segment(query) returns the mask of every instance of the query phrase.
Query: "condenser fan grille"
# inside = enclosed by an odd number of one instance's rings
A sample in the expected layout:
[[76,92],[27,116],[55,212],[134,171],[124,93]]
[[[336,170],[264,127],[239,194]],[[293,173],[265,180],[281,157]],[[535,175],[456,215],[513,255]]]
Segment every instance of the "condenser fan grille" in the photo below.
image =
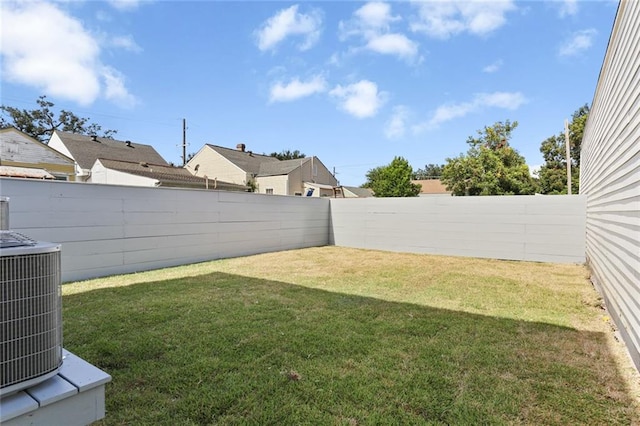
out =
[[6,255],[14,249],[3,249],[0,258],[1,299],[0,304],[0,395],[9,393],[24,384],[55,371],[59,368],[62,362],[62,324],[61,301],[61,254],[59,246],[41,248],[37,246],[24,247],[19,250],[27,254]]

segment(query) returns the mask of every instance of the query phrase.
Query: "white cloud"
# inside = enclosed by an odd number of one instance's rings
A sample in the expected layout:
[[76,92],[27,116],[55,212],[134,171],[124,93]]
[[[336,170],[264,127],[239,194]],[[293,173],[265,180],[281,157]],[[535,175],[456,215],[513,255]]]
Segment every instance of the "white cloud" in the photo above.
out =
[[105,84],[104,94],[107,99],[122,107],[130,108],[136,105],[137,101],[135,97],[129,93],[124,84],[124,76],[118,71],[110,67],[104,66],[101,73]]
[[484,67],[482,71],[486,73],[492,73],[496,72],[502,67],[503,63],[502,59],[500,59]]
[[298,13],[298,5],[294,5],[288,8],[280,10],[273,16],[264,22],[258,30],[253,32],[257,39],[258,47],[261,51],[273,49],[286,38],[290,36],[303,36],[303,42],[297,47],[302,51],[310,49],[319,39],[321,31],[322,18],[320,10],[314,9],[308,14]]
[[393,110],[392,115],[385,125],[385,136],[389,139],[398,139],[404,136],[406,132],[407,122],[409,118],[409,109],[402,105],[394,106]]
[[343,41],[351,37],[355,37],[361,39],[363,44],[362,48],[371,51],[381,54],[394,55],[407,60],[411,60],[417,57],[419,44],[411,40],[405,35],[401,33],[391,31],[390,24],[402,20],[402,17],[391,15],[391,7],[388,3],[378,2],[369,2],[355,11],[352,18],[347,21],[343,21],[339,22],[340,37]]
[[39,2],[5,3],[1,5],[2,20],[0,52],[2,56],[2,77],[11,82],[36,88],[46,95],[71,100],[83,105],[89,105],[101,96],[121,104],[132,104],[133,96],[129,94],[124,84],[123,76],[115,70],[102,64],[100,60],[101,49],[97,38],[84,28],[80,21],[65,13],[54,4]]
[[517,109],[527,101],[523,94],[519,92],[495,92],[487,94],[480,94],[476,95],[473,102],[478,108],[487,107],[493,107],[511,110]]
[[121,11],[128,11],[133,10],[139,7],[139,5],[143,2],[140,0],[109,0],[109,4],[116,9],[120,10]]
[[477,0],[473,1],[467,0],[454,0],[452,1],[436,1],[414,2],[418,10],[418,17],[411,25],[411,29],[416,32],[422,32],[432,37],[444,39],[463,32],[467,32],[476,35],[486,35],[498,29],[506,23],[506,13],[516,9],[513,0],[493,0],[489,1]]
[[597,34],[596,29],[588,29],[574,32],[570,38],[564,41],[560,47],[558,53],[561,56],[575,56],[580,54],[591,47],[593,39]]
[[443,123],[490,107],[504,109],[515,110],[528,101],[521,92],[494,92],[492,93],[480,93],[475,95],[471,101],[465,102],[441,105],[436,110],[429,120],[414,127],[414,132],[419,132],[429,128],[434,128]]
[[402,34],[396,34],[393,33],[389,34],[385,34],[371,38],[367,43],[366,48],[378,53],[396,55],[401,57],[412,58],[416,56],[418,52],[418,45]]
[[270,92],[270,102],[286,102],[291,101],[317,93],[325,92],[327,88],[327,84],[324,77],[318,75],[305,82],[301,81],[297,78],[294,79],[287,84],[279,82],[272,85]]
[[382,2],[369,2],[353,13],[358,19],[357,25],[358,24],[363,27],[375,30],[389,30],[389,23],[401,20],[400,16],[391,16],[391,7],[389,4]]
[[366,79],[350,85],[344,86],[338,85],[328,93],[339,100],[339,108],[348,113],[358,118],[365,118],[374,116],[385,102],[387,96],[386,92],[379,92],[376,84]]
[[576,0],[563,0],[560,4],[559,17],[563,18],[567,16],[572,16],[577,14],[578,10],[578,1]]
[[136,43],[132,36],[128,35],[124,36],[116,36],[111,38],[110,43],[112,46],[136,53],[140,53],[143,49]]

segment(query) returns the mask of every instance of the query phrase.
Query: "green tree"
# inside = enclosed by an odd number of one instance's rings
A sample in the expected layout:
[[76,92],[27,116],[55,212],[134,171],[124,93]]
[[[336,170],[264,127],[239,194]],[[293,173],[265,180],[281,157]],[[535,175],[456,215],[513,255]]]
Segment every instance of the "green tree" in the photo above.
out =
[[56,115],[53,109],[54,103],[46,99],[46,96],[40,96],[36,102],[40,107],[32,110],[21,109],[4,105],[0,106],[2,113],[0,117],[0,128],[12,126],[38,140],[46,144],[54,130],[59,130],[67,132],[89,135],[97,135],[104,138],[112,139],[117,130],[108,130],[102,131],[102,127],[98,124],[89,122],[90,118],[82,118],[67,110],[62,110]]
[[479,130],[477,137],[469,137],[467,142],[470,146],[466,154],[462,154],[454,158],[447,158],[442,173],[441,180],[454,195],[462,196],[467,195],[513,195],[534,194],[536,190],[536,182],[531,176],[524,158],[514,149],[509,146],[512,131],[517,127],[518,123],[508,121],[502,122],[497,122],[492,126]]
[[444,165],[432,164],[426,164],[424,169],[421,168],[414,172],[412,178],[415,179],[432,179],[441,178],[442,172]]
[[[564,130],[557,135],[549,137],[541,143],[540,151],[543,155],[545,162],[538,173],[541,194],[567,194],[566,164],[566,154],[565,137]],[[571,171],[572,193],[579,193],[580,161],[580,152],[584,129],[590,110],[588,105],[586,104],[579,108],[573,113],[569,128],[570,155],[571,161]]]
[[395,157],[389,165],[377,167],[368,171],[366,175],[367,181],[363,186],[372,190],[375,197],[413,197],[419,194],[421,186],[412,183],[411,179],[413,171],[407,160],[401,157]]
[[277,158],[280,160],[288,160],[295,159],[304,158],[307,156],[303,153],[302,153],[298,150],[291,151],[289,150],[284,150],[280,152],[272,152],[269,156]]

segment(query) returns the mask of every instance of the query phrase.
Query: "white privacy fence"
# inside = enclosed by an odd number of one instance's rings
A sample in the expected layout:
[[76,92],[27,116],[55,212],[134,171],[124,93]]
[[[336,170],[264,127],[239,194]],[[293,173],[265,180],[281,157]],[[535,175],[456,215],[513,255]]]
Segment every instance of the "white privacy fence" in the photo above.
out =
[[337,199],[275,196],[233,192],[135,187],[0,178],[0,195],[10,197],[10,228],[37,240],[62,243],[63,281],[69,281],[159,268],[229,257],[332,244],[342,246],[397,251],[520,260],[578,263],[584,262],[585,230],[585,199],[581,196],[454,197],[377,199]]
[[585,258],[585,198],[581,196],[494,196],[490,197],[430,197],[381,199],[331,199],[331,243],[340,246],[396,251],[504,259],[566,263],[583,263]]

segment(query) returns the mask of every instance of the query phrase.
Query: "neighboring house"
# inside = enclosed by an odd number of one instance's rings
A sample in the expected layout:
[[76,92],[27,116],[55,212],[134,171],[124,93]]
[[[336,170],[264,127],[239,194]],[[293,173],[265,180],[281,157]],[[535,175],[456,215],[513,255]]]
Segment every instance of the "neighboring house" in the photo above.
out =
[[204,189],[213,189],[233,191],[247,191],[248,187],[213,180],[193,175],[183,168],[166,165],[161,165],[142,162],[134,162],[104,159],[98,158],[91,170],[91,178],[93,183],[161,187],[174,187]]
[[[75,163],[75,169],[76,181],[93,182],[92,170],[98,159],[113,160],[137,163],[145,163],[166,166],[170,166],[152,146],[148,145],[104,138],[57,131],[54,131],[49,141],[48,146],[71,158]],[[131,179],[131,181],[122,182],[118,184],[137,185],[138,179]],[[100,183],[105,183],[103,177]]]
[[74,160],[13,127],[9,127],[0,130],[0,176],[45,179],[68,180],[75,180]]
[[291,195],[320,197],[321,196],[333,196],[337,181],[331,173],[317,157],[310,157],[281,161],[274,157],[254,153],[245,150],[245,144],[239,144],[233,149],[207,144],[195,154],[185,167],[196,176],[205,177],[253,187],[257,193],[280,195]]
[[342,187],[344,194],[344,198],[361,198],[374,197],[372,189],[367,188],[347,186]]
[[451,196],[452,193],[446,189],[446,186],[442,183],[440,179],[428,179],[424,180],[412,180],[412,183],[421,185],[421,189],[419,195],[420,197],[427,196]]

